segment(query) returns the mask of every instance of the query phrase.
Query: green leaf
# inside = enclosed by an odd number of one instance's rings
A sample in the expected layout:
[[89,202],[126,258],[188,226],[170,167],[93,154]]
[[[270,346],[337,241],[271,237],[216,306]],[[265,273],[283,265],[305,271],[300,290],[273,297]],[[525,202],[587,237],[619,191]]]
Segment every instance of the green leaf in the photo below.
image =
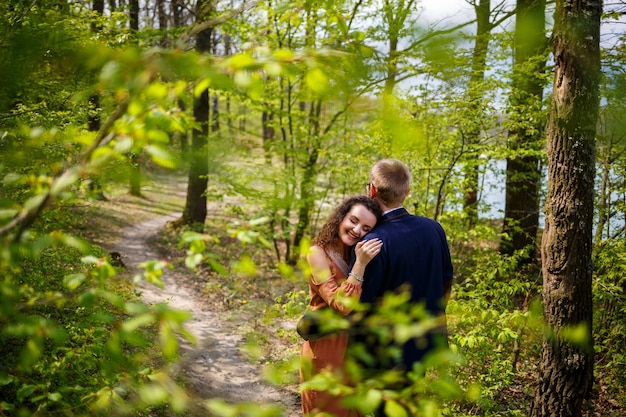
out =
[[0,209],[0,221],[12,218],[19,212],[17,209]]
[[52,392],[54,393],[49,393],[47,397],[48,397],[49,400],[53,402],[57,402],[61,400],[62,399],[62,395],[61,394],[57,392]]
[[148,129],[147,137],[151,143],[156,143],[162,145],[167,145],[170,141],[170,137],[168,133],[166,131],[157,129],[150,129],[149,131]]
[[255,64],[255,60],[251,55],[246,53],[238,54],[232,56],[228,61],[228,63],[232,68],[237,69],[246,68]]
[[248,256],[244,256],[238,261],[233,261],[234,270],[239,273],[244,275],[251,276],[255,276],[257,273],[257,269],[255,264],[253,260]]
[[178,342],[169,324],[163,325],[162,323],[159,334],[159,339],[164,357],[169,360],[173,360],[176,358],[178,351]]
[[292,50],[286,49],[279,49],[273,52],[273,56],[278,60],[285,61],[292,61],[294,58],[294,53]]
[[43,346],[43,342],[40,337],[33,339],[29,339],[26,344],[25,348],[20,352],[20,362],[23,367],[28,368],[38,360],[42,353]]
[[385,415],[389,416],[400,417],[408,417],[408,414],[404,407],[403,407],[398,403],[397,402],[392,400],[388,400],[385,404],[384,408],[385,414]]
[[159,146],[147,145],[144,149],[147,154],[151,156],[152,160],[159,165],[166,168],[173,169],[177,167],[178,163],[173,154],[169,152],[165,149]]
[[212,268],[214,270],[219,274],[223,276],[227,276],[228,275],[228,271],[223,265],[216,261],[209,258],[208,262],[209,264]]
[[72,170],[68,170],[54,181],[50,190],[53,195],[58,195],[64,190],[76,183],[79,177],[78,171]]
[[327,88],[328,84],[328,79],[321,69],[317,68],[313,68],[306,74],[305,79],[307,85],[311,90],[315,92],[320,93],[324,92]]
[[203,78],[195,85],[193,91],[194,97],[199,97],[204,91],[208,89],[211,83],[211,79],[209,78]]
[[227,403],[222,399],[211,399],[206,402],[207,408],[214,414],[221,417],[238,417],[238,411],[236,407]]
[[162,386],[158,384],[153,383],[142,386],[139,391],[140,398],[147,404],[151,405],[155,405],[163,403],[167,400],[168,396],[167,390]]
[[202,261],[204,256],[200,253],[193,253],[185,257],[185,266],[190,269],[194,269],[198,267],[198,266]]
[[8,384],[14,381],[14,377],[3,372],[1,373],[0,374],[0,386],[3,386]]
[[23,401],[34,393],[36,389],[36,385],[24,385],[18,390],[17,394],[17,398],[20,402],[24,402]]
[[75,273],[77,274],[72,274],[64,277],[63,284],[65,286],[71,291],[72,291],[79,287],[86,279],[86,275],[83,273]]
[[146,313],[132,318],[124,322],[122,326],[122,330],[129,332],[133,332],[141,327],[146,326],[154,322],[155,318],[153,314],[149,313]]

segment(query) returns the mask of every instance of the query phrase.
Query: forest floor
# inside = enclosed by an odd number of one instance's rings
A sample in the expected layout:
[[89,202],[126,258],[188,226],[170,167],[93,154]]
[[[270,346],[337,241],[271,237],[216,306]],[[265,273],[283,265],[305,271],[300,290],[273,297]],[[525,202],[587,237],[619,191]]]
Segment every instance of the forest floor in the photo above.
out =
[[[89,228],[90,239],[111,252],[118,252],[130,279],[140,271],[139,264],[147,260],[164,260],[174,265],[173,269],[165,271],[162,277],[164,289],[143,281],[138,285],[142,300],[148,304],[166,302],[171,308],[192,312],[192,319],[185,324],[196,340],[195,344],[181,341],[181,359],[177,367],[176,376],[195,400],[192,408],[187,415],[208,415],[201,405],[205,400],[220,398],[231,404],[246,402],[250,403],[279,405],[284,411],[282,415],[288,417],[300,415],[300,406],[296,383],[274,386],[264,381],[262,364],[264,360],[250,357],[243,348],[246,342],[244,331],[249,327],[240,320],[250,320],[250,314],[239,314],[236,308],[225,309],[224,293],[220,291],[210,291],[203,279],[181,265],[180,249],[163,241],[163,233],[167,231],[169,223],[180,217],[186,193],[186,177],[166,175],[142,188],[142,197],[133,197],[127,194],[107,195],[107,200],[95,202],[89,209]],[[212,207],[211,214],[219,213],[219,207]]]

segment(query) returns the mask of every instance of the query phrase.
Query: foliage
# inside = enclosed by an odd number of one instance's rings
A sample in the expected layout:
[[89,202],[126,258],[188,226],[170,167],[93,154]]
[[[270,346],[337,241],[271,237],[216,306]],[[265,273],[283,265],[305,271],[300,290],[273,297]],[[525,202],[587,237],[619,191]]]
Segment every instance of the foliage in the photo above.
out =
[[[518,155],[544,156],[537,147],[506,150],[498,107],[500,98],[509,93],[505,78],[511,39],[505,31],[489,55],[494,75],[479,86],[481,102],[467,103],[468,49],[458,38],[423,27],[412,10],[404,10],[401,3],[385,3],[385,19],[377,19],[377,3],[263,3],[213,28],[220,43],[213,56],[187,51],[191,28],[128,30],[128,17],[122,10],[98,17],[82,1],[62,2],[44,0],[4,2],[0,7],[0,86],[0,238],[0,354],[0,410],[21,416],[37,412],[125,414],[164,404],[181,413],[187,405],[187,394],[171,379],[168,367],[177,357],[177,335],[188,336],[183,325],[189,314],[139,302],[130,283],[120,280],[107,252],[64,232],[79,221],[72,207],[87,202],[90,181],[105,184],[127,177],[133,160],[174,169],[185,163],[171,139],[186,136],[196,123],[180,105],[208,87],[222,107],[241,108],[240,113],[219,114],[224,121],[247,122],[246,128],[220,131],[212,137],[209,200],[224,202],[231,221],[217,224],[208,233],[181,233],[187,267],[203,271],[209,286],[231,308],[254,310],[267,331],[277,319],[296,319],[305,306],[307,270],[298,257],[331,208],[346,195],[361,193],[372,162],[389,155],[406,161],[415,174],[408,206],[414,212],[441,220],[448,232],[458,277],[449,311],[453,357],[443,356],[432,362],[438,371],[414,378],[410,390],[397,392],[387,386],[389,374],[363,378],[353,389],[325,374],[313,383],[346,393],[367,412],[386,398],[390,414],[519,415],[526,405],[542,334],[538,299],[541,285],[537,268],[519,269],[521,252],[507,258],[495,252],[499,224],[485,221],[468,231],[458,210],[463,198],[462,160],[483,169],[492,161]],[[623,321],[624,317],[623,224],[622,80],[623,52],[618,48],[607,55],[605,124],[598,145],[599,171],[607,180],[598,200],[594,286],[596,369],[601,386],[624,405]],[[207,408],[220,415],[276,415],[276,410],[257,410],[251,404],[227,405],[215,399]],[[508,127],[529,128],[516,114],[542,119],[541,108],[511,108]],[[147,259],[139,277],[158,285],[165,263]],[[277,354],[276,380],[293,378],[297,365]],[[464,133],[478,123],[483,133],[478,147],[467,148]],[[392,56],[383,46],[395,40],[405,41],[408,47]],[[88,119],[100,115],[105,123],[99,132],[87,131]],[[262,137],[262,115],[269,115],[273,136]],[[297,340],[292,332],[280,328],[277,336],[293,345]],[[396,87],[396,97],[379,97],[377,93],[388,87]],[[413,311],[392,322],[405,329]],[[221,246],[237,246],[236,254],[220,253]],[[95,93],[101,98],[99,108],[87,103]],[[170,49],[159,48],[175,38],[179,41]],[[416,80],[407,88],[394,82]],[[394,25],[415,17],[411,25]],[[245,303],[256,295],[264,301]],[[258,342],[271,344],[258,334]],[[506,396],[518,389],[514,400]]]
[[172,397],[171,405],[180,410],[187,398],[158,368],[159,362],[171,361],[175,357],[176,343],[173,334],[181,330],[181,324],[187,317],[187,313],[171,311],[161,305],[153,309],[136,300],[127,283],[115,279],[116,272],[101,249],[90,246],[54,231],[54,244],[24,259],[17,268],[4,267],[1,304],[2,342],[2,409],[18,415],[29,415],[33,412],[64,412],[70,409],[79,415],[106,410],[116,414],[140,404],[156,404],[163,395]]
[[619,347],[625,343],[624,336],[624,319],[626,312],[626,298],[625,294],[626,282],[626,271],[623,264],[624,252],[624,240],[619,240],[606,245],[595,256],[596,273],[594,277],[594,339],[596,355],[596,369],[598,374],[602,376],[607,389],[615,396],[621,395],[613,387],[623,386],[624,380],[622,370],[626,359],[623,352]]

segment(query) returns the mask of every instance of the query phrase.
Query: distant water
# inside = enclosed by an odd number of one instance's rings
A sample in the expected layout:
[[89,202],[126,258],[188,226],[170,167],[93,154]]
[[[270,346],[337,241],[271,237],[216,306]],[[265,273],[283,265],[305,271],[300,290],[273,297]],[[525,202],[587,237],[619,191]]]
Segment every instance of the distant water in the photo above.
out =
[[[478,217],[489,219],[504,219],[505,201],[506,169],[506,160],[490,161],[485,173],[479,177],[482,185],[482,190],[479,196],[481,211]],[[605,228],[604,232],[605,236],[609,236],[622,228],[625,223],[625,214],[622,212],[615,215],[610,222]],[[545,201],[542,197],[540,202],[539,211],[539,227],[543,228],[545,219],[543,209]],[[547,167],[544,171],[541,195],[545,196],[547,189]],[[615,191],[611,198],[613,202],[618,202],[625,197]],[[598,172],[598,178],[596,178],[596,186],[601,183],[600,172]],[[615,178],[616,182],[621,179]],[[598,219],[594,218],[594,222]]]
[[[478,217],[489,219],[504,219],[505,203],[506,169],[506,160],[491,160],[483,174],[479,176],[482,191],[479,198],[481,209]],[[539,209],[539,226],[544,227],[543,199],[541,199]],[[547,183],[547,169],[544,174],[544,179],[543,186],[546,187]]]

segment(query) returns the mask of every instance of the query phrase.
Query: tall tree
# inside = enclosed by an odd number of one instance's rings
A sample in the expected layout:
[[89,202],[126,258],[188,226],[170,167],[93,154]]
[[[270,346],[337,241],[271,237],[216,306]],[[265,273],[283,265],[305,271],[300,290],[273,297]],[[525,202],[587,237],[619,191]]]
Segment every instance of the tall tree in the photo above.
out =
[[[206,191],[208,183],[209,156],[208,151],[209,117],[210,108],[208,87],[193,99],[193,115],[198,127],[192,132],[191,146],[189,154],[189,170],[186,202],[182,217],[182,223],[192,225],[204,225],[207,213],[207,202]],[[196,50],[202,53],[210,52],[213,32],[213,28],[209,27],[197,33],[196,38]],[[197,2],[196,17],[196,22],[201,23],[208,19],[211,11],[211,0]]]
[[503,225],[503,237],[499,247],[501,252],[510,255],[523,249],[527,249],[522,257],[522,264],[536,259],[538,221],[539,223],[539,190],[541,179],[540,159],[538,155],[544,124],[541,114],[543,90],[545,83],[543,75],[545,66],[547,41],[544,34],[545,28],[545,0],[517,0],[515,36],[515,48],[512,91],[510,102],[510,127],[508,141],[509,152],[507,158],[505,204],[505,221]]
[[[129,193],[134,196],[141,196],[141,155],[137,150],[132,149],[129,154],[128,159],[130,172],[129,181]],[[139,0],[129,0],[129,24],[131,32],[135,35],[139,30]]]
[[482,94],[486,68],[486,61],[491,33],[493,26],[490,21],[491,7],[491,0],[480,0],[471,2],[476,14],[477,29],[472,57],[471,71],[468,88],[469,117],[469,125],[467,129],[462,129],[464,147],[468,147],[464,165],[464,211],[471,228],[478,221],[479,157],[479,150],[482,114]]
[[[99,130],[101,126],[100,107],[100,97],[98,93],[95,93],[90,96],[89,101],[88,126],[89,131],[95,132]],[[99,19],[104,13],[104,0],[94,0],[92,4],[92,10]],[[91,30],[96,33],[100,32],[102,30],[102,26],[100,22],[97,21],[91,24]]]
[[[595,138],[599,104],[600,57],[599,41],[602,0],[558,0],[556,4],[553,44],[555,77],[547,124],[548,191],[545,209],[545,227],[541,247],[542,259],[544,315],[549,331],[544,338],[538,382],[530,416],[580,416],[582,405],[591,390],[593,378],[592,303],[592,247],[593,197],[595,170]],[[581,332],[583,337],[571,337]]]
[[385,94],[392,94],[395,87],[398,81],[399,69],[399,61],[402,51],[399,51],[399,44],[402,37],[402,32],[405,27],[405,23],[415,8],[415,0],[402,1],[384,0],[382,10],[382,19],[385,23],[388,37],[388,54],[386,58],[387,70],[384,85],[384,90]]
[[139,0],[129,0],[129,25],[131,30],[135,31],[139,30],[139,15],[140,9],[139,4]]

